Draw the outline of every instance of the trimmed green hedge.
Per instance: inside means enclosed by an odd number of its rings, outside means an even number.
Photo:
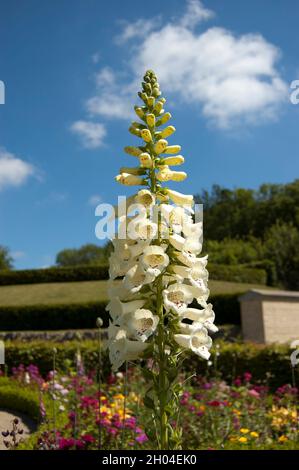
[[[83,329],[95,328],[97,318],[101,317],[104,323],[103,327],[107,327],[109,323],[109,316],[105,309],[107,302],[91,302],[79,304],[61,304],[21,306],[16,306],[0,307],[0,331],[45,330]]]
[[[256,284],[267,284],[267,273],[265,269],[252,268],[246,267],[242,265],[225,265],[209,263],[208,268],[210,275],[211,280],[217,280],[234,282],[238,282]]]
[[[12,271],[8,270],[0,271],[0,285],[32,284],[37,283],[66,282],[74,282],[94,280],[104,280],[108,279],[108,265],[88,266],[70,267],[61,268],[57,267],[43,269],[21,270]],[[209,270],[211,279],[216,280],[251,283],[256,284],[266,284],[267,278],[267,274],[265,269],[252,268],[241,265],[224,265],[209,263]]]
[[[240,376],[247,371],[251,373],[255,382],[260,381],[267,384],[272,388],[276,388],[284,384],[292,384],[292,369],[290,359],[291,350],[288,345],[258,345],[251,343],[234,343],[217,340],[214,345],[211,351],[211,360],[213,364],[210,368],[207,362],[199,360],[194,356],[190,356],[184,367],[193,372],[196,370],[200,374],[212,374],[218,373],[223,377],[230,382],[238,376]],[[296,383],[298,383],[299,377],[299,367],[295,368]],[[218,348],[214,347],[217,343]]]
[[[107,327],[109,323],[109,314],[105,309],[108,302],[90,302],[88,303],[61,304],[18,306],[14,306],[0,307],[0,331],[60,330],[73,329],[86,329],[95,328],[97,318],[101,317],[104,323],[103,327]],[[211,297],[210,300],[213,304],[216,313],[217,325],[228,324],[240,325],[240,308],[238,300],[239,293],[235,294],[219,294]]]
[[[207,361],[202,360],[194,355],[188,357],[183,367],[189,372],[213,376],[218,373],[229,382],[248,371],[252,374],[254,382],[268,383],[273,388],[292,382],[292,377],[289,346],[283,345],[270,345],[266,346],[247,343],[232,343],[216,340],[211,351],[212,366],[209,367]],[[53,368],[53,348],[56,347],[56,370],[68,370],[74,363],[76,351],[80,348],[81,354],[86,371],[97,370],[98,360],[98,341],[88,341],[70,341],[62,343],[56,343],[48,341],[18,342],[6,342],[6,365],[10,374],[11,368],[22,364],[26,366],[33,364],[37,365],[44,376]],[[110,364],[104,347],[102,353],[104,367],[103,376],[107,376],[110,371]],[[295,368],[295,372],[298,384],[299,376],[299,369]],[[219,354],[216,359],[215,352]]]
[[[36,284],[37,283],[66,282],[73,282],[95,280],[103,280],[108,279],[108,267],[105,265],[98,265],[96,266],[60,267],[56,267],[44,269],[18,270],[11,270],[0,271],[0,285]]]
[[[6,378],[0,378],[0,401],[1,407],[10,410],[26,414],[36,421],[38,421],[40,416],[39,405],[38,393],[35,391],[23,388],[14,383]]]
[[[56,348],[55,359],[55,365],[57,370],[62,371],[69,371],[70,367],[75,367],[75,357],[79,347],[81,355],[86,371],[97,370],[99,353],[99,345],[98,341],[91,340],[79,341],[74,340],[59,343],[48,341],[33,341],[29,342],[11,341],[5,342],[5,364],[10,375],[12,367],[17,367],[21,364],[27,366],[31,364],[37,365],[41,373],[45,376],[49,371],[53,370],[53,349]],[[110,365],[104,346],[102,352],[103,376],[107,375],[110,371]]]

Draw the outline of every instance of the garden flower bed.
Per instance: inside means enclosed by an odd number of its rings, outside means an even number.
[[[75,368],[67,373],[50,372],[46,377],[42,377],[37,367],[33,365],[26,367],[22,365],[14,369],[11,378],[0,377],[0,395],[1,405],[12,408],[14,404],[18,411],[25,412],[39,423],[39,430],[26,440],[22,440],[22,432],[17,438],[17,444],[14,448],[28,450],[34,449],[47,450],[146,449],[154,448],[155,432],[150,412],[143,407],[143,397],[145,393],[145,384],[136,369],[129,369],[127,380],[121,372],[109,376],[105,383],[99,385],[95,372],[85,373],[80,361]],[[219,377],[208,378],[199,376],[190,378],[185,384],[185,390],[180,400],[180,423],[183,428],[183,449],[299,449],[298,415],[298,389],[289,385],[283,385],[271,393],[265,383],[253,383],[250,372],[246,372],[229,384]],[[1,437],[13,445],[11,437],[6,433]],[[188,378],[181,376],[182,381]]]

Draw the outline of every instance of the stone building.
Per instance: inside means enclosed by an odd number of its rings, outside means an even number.
[[[241,319],[243,338],[258,343],[285,343],[290,342],[299,338],[299,292],[274,290],[271,289],[267,290],[251,290],[238,298],[241,304]]]

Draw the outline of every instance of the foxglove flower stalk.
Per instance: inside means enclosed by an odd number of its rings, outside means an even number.
[[[217,331],[214,321],[215,317],[211,304],[207,303],[209,293],[208,284],[207,257],[200,257],[202,246],[202,223],[193,223],[193,196],[180,193],[165,186],[168,181],[182,181],[188,176],[185,172],[170,169],[184,164],[184,157],[178,154],[181,150],[180,145],[170,145],[166,139],[176,131],[172,125],[163,126],[171,119],[171,114],[164,111],[165,100],[162,96],[155,73],[147,70],[142,83],[142,91],[138,94],[144,104],[134,108],[139,121],[133,122],[129,131],[140,140],[140,145],[124,147],[125,152],[135,158],[133,167],[122,167],[116,178],[117,183],[127,186],[143,185],[137,193],[127,198],[126,215],[119,215],[118,234],[113,241],[114,250],[110,258],[109,304],[110,324],[108,334],[109,353],[113,369],[117,370],[124,362],[140,359],[150,359],[154,367],[141,366],[144,377],[150,382],[144,401],[145,406],[149,407],[155,418],[159,432],[159,449],[180,449],[181,433],[179,426],[171,427],[170,420],[177,421],[180,400],[181,388],[177,381],[178,371],[184,359],[191,352],[208,361],[212,342],[209,333]],[[129,208],[138,205],[138,214]],[[196,300],[198,309],[192,304]],[[120,236],[125,232],[125,237]]]

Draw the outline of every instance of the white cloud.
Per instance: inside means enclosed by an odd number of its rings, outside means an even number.
[[[3,149],[0,148],[0,190],[4,189],[11,186],[16,187],[21,185],[26,182],[29,177],[37,174],[36,170],[34,166]]]
[[[121,33],[117,36],[116,36],[115,40],[117,44],[123,44],[134,38],[142,38],[149,34],[152,30],[159,26],[161,20],[157,17],[158,18],[144,19],[139,19],[132,23],[127,22],[123,20],[123,28]]]
[[[106,135],[106,129],[104,125],[100,123],[96,123],[89,121],[80,120],[75,122],[71,126],[71,131],[79,136],[82,142],[83,146],[90,149],[94,149],[103,146],[103,140]]]
[[[102,197],[100,195],[96,194],[91,196],[90,197],[88,200],[88,204],[92,206],[96,206],[102,202]]]
[[[182,18],[180,23],[182,27],[190,28],[194,28],[199,22],[204,21],[211,19],[214,15],[213,11],[206,8],[201,1],[195,0],[188,0],[186,11]]]
[[[91,116],[99,115],[109,118],[131,119],[132,115],[132,100],[134,96],[134,92],[136,93],[136,87],[134,91],[132,91],[132,85],[124,85],[124,77],[116,75],[112,69],[108,67],[105,67],[96,74],[95,78],[97,89],[97,93],[86,101],[86,106],[87,110]]]
[[[277,118],[281,104],[287,100],[288,87],[281,77],[277,64],[280,58],[280,50],[259,34],[250,34],[236,35],[224,28],[214,27],[198,32],[193,28],[200,22],[211,18],[215,14],[206,8],[200,0],[188,0],[185,13],[162,25],[152,19],[145,20],[141,19],[130,24],[126,23],[124,28],[117,41],[121,44],[138,35],[138,41],[127,44],[125,51],[128,52],[126,74],[123,70],[119,72],[105,66],[96,76],[96,93],[86,101],[86,107],[91,116],[100,115],[106,118],[131,119],[132,109],[142,76],[147,69],[153,69],[157,74],[162,90],[166,95],[199,110],[209,123],[221,128],[229,128],[246,124],[256,124]],[[141,26],[146,20],[147,33],[141,36]]]
[[[237,37],[227,30],[219,28],[211,28],[200,34],[173,24],[168,24],[159,31],[151,34],[140,46],[138,56],[133,64],[135,72],[138,76],[148,68],[153,68],[159,77],[159,81],[166,91],[175,93],[188,103],[201,105],[203,114],[220,127],[228,127],[242,119],[251,123],[275,117],[278,107],[285,98],[288,88],[281,78],[275,66],[279,56],[279,50],[258,34],[250,34]],[[159,54],[155,54],[156,49],[159,48]],[[172,65],[175,64],[175,73]]]

